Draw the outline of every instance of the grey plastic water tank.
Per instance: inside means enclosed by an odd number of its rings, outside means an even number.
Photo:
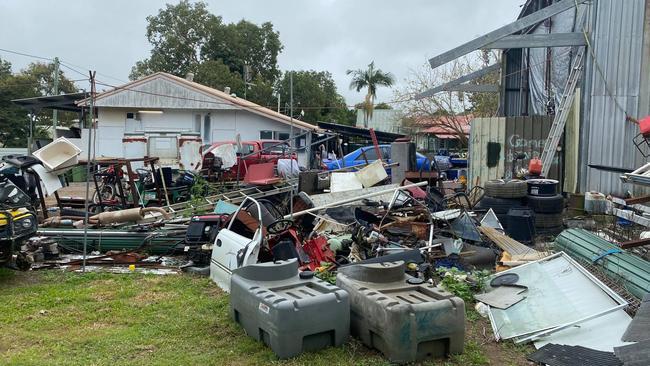
[[[296,356],[305,351],[311,351],[332,346],[342,345],[348,339],[350,324],[350,309],[348,293],[313,276],[300,276],[296,258],[288,261],[269,262],[246,266],[233,271],[231,279],[230,310],[232,318],[243,327],[248,335],[268,345],[280,359]]]
[[[465,324],[465,308],[463,300],[433,286],[426,284],[412,285],[406,282],[410,277],[404,273],[405,267],[404,261],[355,265],[340,268],[337,277],[337,285],[349,293],[351,310],[351,332],[367,346],[378,349],[392,362],[401,363],[413,362],[430,357],[442,357],[449,354],[458,354],[463,353]]]

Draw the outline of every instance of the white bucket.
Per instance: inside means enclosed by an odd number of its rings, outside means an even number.
[[[64,137],[60,137],[42,148],[32,153],[33,156],[39,159],[46,168],[50,171],[56,171],[57,174],[61,174],[78,163],[78,157],[82,150]]]
[[[585,192],[585,199],[584,210],[591,214],[602,214],[606,213],[607,209],[607,202],[605,195],[601,193],[593,191]]]

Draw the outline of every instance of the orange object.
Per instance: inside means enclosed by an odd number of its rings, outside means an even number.
[[[528,168],[530,174],[535,175],[540,175],[542,171],[542,164],[541,160],[537,158],[534,158],[530,160]]]
[[[646,116],[638,121],[640,133],[645,137],[649,137],[650,135],[650,116]]]

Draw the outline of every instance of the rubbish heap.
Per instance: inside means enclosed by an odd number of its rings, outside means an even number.
[[[650,290],[648,262],[591,232],[575,229],[564,230],[566,201],[559,191],[558,181],[536,177],[526,180],[493,180],[471,190],[447,188],[465,185],[459,181],[442,181],[434,170],[426,177],[399,170],[405,179],[395,180],[399,163],[377,160],[358,166],[326,171],[303,170],[293,175],[295,160],[267,163],[234,185],[219,183],[205,184],[183,172],[174,184],[156,164],[156,157],[136,162],[151,165],[151,170],[131,169],[134,160],[109,160],[110,169],[99,168],[93,176],[97,201],[93,205],[69,206],[76,201],[56,195],[57,209],[41,209],[36,228],[37,206],[45,207],[42,192],[4,178],[0,184],[6,211],[0,219],[0,227],[24,228],[7,238],[21,242],[16,261],[23,269],[62,268],[77,270],[88,265],[100,268],[129,268],[193,273],[208,276],[223,290],[230,293],[231,317],[252,337],[267,344],[280,358],[293,357],[303,352],[343,344],[351,334],[367,346],[383,353],[391,362],[405,363],[462,353],[465,336],[465,315],[475,302],[478,313],[488,318],[497,341],[531,342],[540,350],[529,357],[536,361],[562,354],[611,357],[632,360],[638,353],[633,346],[647,341],[641,330],[647,319],[647,294]],[[13,158],[3,159],[27,176],[42,177],[39,160]],[[626,208],[612,198],[602,207],[589,198],[590,214],[612,212],[619,217]],[[612,282],[621,281],[632,295],[621,294],[611,288]],[[626,311],[643,298],[634,321]],[[231,175],[239,177],[239,167],[227,166]],[[592,267],[602,269],[598,277],[592,273]],[[71,169],[70,156],[62,169]]]

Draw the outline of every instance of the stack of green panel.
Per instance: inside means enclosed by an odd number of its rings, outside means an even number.
[[[646,294],[650,292],[650,263],[636,255],[627,252],[616,245],[584,229],[569,229],[564,231],[556,238],[555,242],[556,248],[563,251],[576,259],[580,259],[591,263],[597,267],[602,269],[607,276],[618,282],[623,283],[626,289],[632,294],[640,299]]]
[[[87,252],[98,251],[103,253],[113,250],[135,250],[139,248],[144,252],[155,255],[168,254],[178,244],[183,242],[184,234],[176,232],[172,233],[161,230],[158,235],[151,238],[152,232],[119,230],[111,229],[88,229],[87,236]],[[39,228],[36,235],[54,238],[59,245],[65,250],[75,252],[79,252],[83,251],[84,229],[50,228]],[[148,244],[141,246],[146,239]]]

